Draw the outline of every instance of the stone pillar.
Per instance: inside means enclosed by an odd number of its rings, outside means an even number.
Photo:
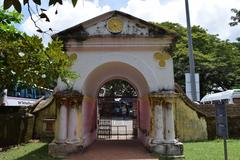
[[[173,111],[173,107],[172,103],[167,103],[166,106],[166,143],[174,143],[176,141],[175,138],[175,133],[174,122]]]
[[[54,157],[63,158],[69,154],[73,152],[80,151],[83,149],[83,145],[81,140],[80,140],[82,135],[80,134],[81,122],[80,123],[81,115],[81,105],[83,97],[78,91],[66,90],[65,91],[57,92],[55,95],[57,112],[57,116],[55,136],[55,140],[51,143],[49,144],[48,151],[50,155]]]
[[[151,138],[149,139],[152,139],[152,143],[156,143],[155,144],[159,143],[163,143],[164,141],[164,115],[162,101],[160,98],[155,97],[151,95],[150,95],[149,99],[150,97],[151,113],[151,128],[150,132]]]
[[[67,100],[63,98],[63,99],[60,100],[60,105],[57,116],[57,122],[55,134],[55,142],[58,143],[64,143],[67,137],[67,107],[68,103],[67,105]]]
[[[78,111],[77,109],[78,105],[76,101],[74,101],[70,102],[71,106],[68,109],[69,113],[68,114],[68,122],[67,139],[67,143],[78,143],[80,139],[80,136],[79,138],[77,132],[78,132],[77,128],[78,129],[77,123],[78,125]]]
[[[161,92],[153,93],[149,95],[150,102],[151,106],[151,137],[149,137],[149,146],[152,151],[159,155],[160,159],[162,158],[165,159],[179,159],[179,160],[184,158],[183,151],[183,144],[175,140],[175,131],[174,124],[173,109],[174,101],[177,97],[176,93],[172,91],[163,91]]]
[[[155,138],[154,136],[155,143],[160,143],[164,142],[164,133],[163,118],[163,111],[162,104],[159,104],[154,107],[155,108],[154,111],[154,126],[155,130],[154,128],[155,134],[154,133]]]

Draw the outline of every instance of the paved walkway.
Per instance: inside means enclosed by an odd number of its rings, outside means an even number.
[[[117,141],[117,140],[112,141],[108,140],[110,141],[97,141],[88,148],[87,149],[84,153],[79,153],[72,155],[67,159],[72,160],[157,160],[159,159],[155,158],[148,152],[146,150],[141,143],[135,140],[121,140]]]

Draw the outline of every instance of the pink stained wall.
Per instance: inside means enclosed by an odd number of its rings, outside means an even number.
[[[141,142],[145,145],[149,144],[148,143],[147,140],[148,134],[150,130],[150,106],[148,98],[139,98],[138,103],[138,137]]]
[[[90,145],[91,143],[95,141],[96,137],[96,122],[97,116],[96,118],[97,112],[96,114],[97,110],[96,103],[95,99],[91,98],[92,99],[88,98],[90,99],[84,99],[83,102],[83,114],[82,112],[83,120],[83,131],[82,136],[83,134],[84,145],[85,147]]]

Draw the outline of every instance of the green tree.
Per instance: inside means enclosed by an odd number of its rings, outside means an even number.
[[[47,6],[45,6],[43,5],[47,2],[46,1],[38,0],[4,0],[3,3],[3,8],[6,10],[12,7],[14,7],[15,10],[20,13],[22,12],[22,8],[25,6],[26,6],[31,19],[36,27],[38,32],[42,33],[46,33],[53,30],[50,27],[49,30],[44,31],[38,26],[37,22],[39,19],[43,19],[47,22],[51,21],[50,20],[45,12],[49,6],[55,6],[56,4],[61,5],[63,4],[63,0],[49,0]],[[78,1],[79,0],[71,0],[73,7],[75,7]],[[56,10],[55,14],[58,14],[58,11]],[[35,20],[34,17],[37,17]],[[33,16],[34,15],[36,16]]]
[[[193,41],[195,62],[196,68],[196,72],[200,74],[200,87],[201,97],[207,93],[214,92],[218,92],[221,90],[225,90],[233,88],[239,87],[240,81],[239,73],[240,71],[240,60],[239,62],[240,56],[239,43],[230,43],[229,41],[225,41],[218,38],[217,35],[211,35],[204,29],[199,26],[192,26],[192,35]],[[179,24],[175,23],[165,22],[163,23],[157,25],[159,25],[178,34],[179,38],[176,44],[173,48],[173,58],[174,62],[175,78],[176,82],[180,84],[184,89],[185,79],[185,73],[189,71],[189,66],[187,44],[187,29]]]
[[[110,81],[109,81],[106,83],[101,87],[99,95],[109,97],[130,97],[137,96],[137,92],[133,86],[126,81],[124,80],[119,79],[115,79]]]
[[[4,96],[4,90],[12,87],[17,84],[24,86],[40,86],[48,88],[53,88],[56,84],[58,76],[59,77],[68,84],[69,79],[73,79],[77,77],[77,75],[69,70],[69,67],[72,63],[75,57],[75,56],[69,57],[66,53],[62,51],[63,45],[61,41],[57,39],[48,44],[46,48],[42,43],[42,39],[36,36],[29,36],[17,30],[14,26],[15,23],[20,23],[21,19],[21,15],[14,11],[10,12],[0,9],[0,50],[0,85],[1,97],[5,97]],[[0,104],[5,100],[1,99]]]
[[[29,6],[31,5],[39,7],[41,7],[42,3],[42,0],[31,0],[33,1],[25,0],[21,0],[23,1],[17,0],[4,0],[3,3],[4,9],[7,9],[11,7],[12,5],[20,14],[22,10],[22,5],[29,5]],[[63,0],[49,0],[48,2],[48,6],[59,4],[61,5],[63,4]],[[75,6],[76,6],[78,0],[71,0],[71,1],[74,7]]]

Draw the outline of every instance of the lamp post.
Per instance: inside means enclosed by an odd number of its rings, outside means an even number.
[[[196,90],[195,75],[195,65],[193,53],[192,37],[191,30],[190,18],[189,9],[189,5],[188,0],[185,0],[186,14],[187,25],[188,35],[188,44],[189,58],[190,70],[189,68],[190,72],[190,78],[191,88],[192,100],[195,101],[197,100]]]

